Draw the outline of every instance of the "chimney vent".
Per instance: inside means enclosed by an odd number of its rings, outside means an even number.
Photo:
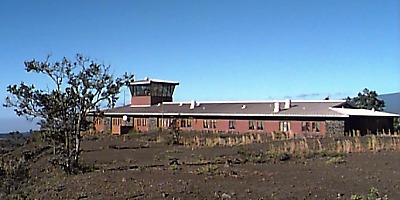
[[[194,109],[196,105],[196,101],[192,100],[191,102],[190,100],[190,109]]]
[[[278,113],[280,110],[280,103],[279,102],[275,102],[274,104],[274,108],[273,112],[276,113]]]
[[[286,99],[285,102],[284,108],[287,109],[289,109],[291,106],[291,100],[290,99]]]

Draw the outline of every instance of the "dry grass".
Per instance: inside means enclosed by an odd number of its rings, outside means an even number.
[[[351,153],[367,152],[371,151],[376,152],[383,150],[400,150],[400,139],[397,134],[384,134],[368,136],[359,136],[361,135],[359,131],[355,131],[350,135],[353,137],[329,138],[289,138],[289,134],[274,133],[269,134],[263,133],[233,134],[228,135],[220,134],[193,134],[182,136],[180,136],[181,145],[194,149],[199,148],[207,148],[219,146],[226,147],[240,146],[258,143],[267,144],[270,154],[279,154],[286,153],[296,157],[308,157],[314,155],[343,155]],[[165,137],[158,136],[156,140],[157,142],[162,143],[166,141]]]

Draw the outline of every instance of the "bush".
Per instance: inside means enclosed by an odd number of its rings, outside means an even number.
[[[387,195],[381,196],[377,188],[372,187],[369,192],[367,196],[366,197],[361,195],[352,194],[350,198],[352,200],[388,200],[388,196]]]

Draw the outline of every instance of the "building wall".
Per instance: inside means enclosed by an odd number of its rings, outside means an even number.
[[[326,134],[335,135],[344,135],[345,129],[345,120],[326,120],[325,123]]]
[[[359,131],[363,135],[371,133],[375,134],[384,132],[387,133],[389,132],[393,133],[393,122],[394,118],[392,117],[365,117],[353,116],[346,120],[345,125],[345,132]]]
[[[148,118],[138,117],[139,118],[134,118],[134,128],[137,130],[135,131],[144,132],[148,132],[149,130],[149,120]]]
[[[214,119],[192,118],[184,118],[180,119],[170,118],[151,118],[151,119],[144,117],[129,117],[129,122],[123,122],[122,117],[111,117],[111,134],[120,134],[122,126],[125,133],[127,127],[141,132],[155,131],[161,129],[165,130],[169,128],[168,124],[163,127],[162,120],[170,120],[168,121],[176,120],[177,126],[184,131],[196,131],[219,132],[258,132],[267,133],[285,131],[289,132],[292,135],[325,135],[329,131],[331,132],[336,130],[332,124],[337,124],[344,121],[334,121],[336,120],[325,121],[325,119],[307,119],[307,118],[296,120],[260,120],[238,119],[233,120],[227,119]],[[249,129],[250,121],[254,121],[254,129]],[[234,121],[234,129],[230,128],[230,121]],[[262,129],[257,128],[258,123],[262,123]],[[283,129],[283,125],[285,122],[289,129]],[[303,128],[306,122],[308,122],[308,129]],[[103,126],[100,125],[96,127],[99,131]],[[181,126],[184,119],[186,126]],[[319,128],[313,129],[314,126]],[[187,125],[189,122],[191,125]]]
[[[170,97],[161,97],[143,96],[134,96],[136,97],[131,97],[131,105],[154,105],[163,102],[172,102],[172,98]]]
[[[265,132],[270,133],[275,131],[275,132],[279,131],[279,121],[265,121],[265,129],[264,127]]]
[[[94,122],[93,120],[95,130],[99,132],[104,132],[105,130],[105,121],[104,123],[105,118],[98,117],[94,118]]]

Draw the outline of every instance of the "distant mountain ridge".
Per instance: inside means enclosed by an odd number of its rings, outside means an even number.
[[[396,92],[398,93],[383,94],[378,96],[378,98],[384,100],[385,102],[385,107],[384,111],[386,112],[395,113],[400,115],[400,92]]]
[[[4,117],[6,118],[0,118],[0,133],[4,133],[8,134],[9,132],[13,132],[18,131],[22,133],[27,132],[28,132],[31,130],[35,130],[39,129],[39,126],[37,124],[38,120],[36,120],[30,121],[23,117],[8,117],[10,118]]]

